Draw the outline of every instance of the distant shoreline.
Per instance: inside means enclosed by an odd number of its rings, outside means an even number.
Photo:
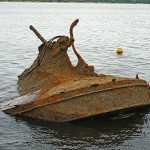
[[[139,0],[88,0],[90,1],[84,0],[63,0],[65,1],[61,0],[42,0],[44,1],[40,0],[1,0],[0,2],[37,2],[41,3],[39,2],[48,3],[95,3],[110,4],[150,4],[150,0],[141,0],[143,1]]]

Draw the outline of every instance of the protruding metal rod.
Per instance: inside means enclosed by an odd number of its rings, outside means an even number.
[[[30,24],[30,28],[36,35],[43,43],[46,43],[47,42],[37,30],[31,25]]]
[[[77,51],[74,45],[73,31],[73,29],[77,24],[79,21],[79,19],[77,19],[71,24],[70,29],[70,39],[73,40],[72,45],[71,43],[72,47],[72,48],[74,52],[77,57],[79,62],[85,63],[85,62],[78,52]]]
[[[71,24],[70,29],[70,38],[73,38],[73,29],[77,24],[79,21],[79,19],[77,19]]]

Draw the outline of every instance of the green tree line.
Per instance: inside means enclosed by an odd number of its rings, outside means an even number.
[[[18,1],[22,2],[29,1],[34,2],[38,1],[36,2],[91,2],[98,3],[98,2],[105,3],[139,3],[150,4],[150,0],[0,0],[1,1],[13,1],[11,2],[16,1],[20,2]]]

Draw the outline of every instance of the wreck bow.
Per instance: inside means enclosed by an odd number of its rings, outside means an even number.
[[[70,37],[66,36],[57,36],[58,40],[56,41],[51,41],[56,38],[55,37],[51,40],[47,42],[33,26],[30,26],[30,28],[38,37],[43,43],[39,46],[39,53],[36,59],[29,69],[27,69],[20,75],[18,80],[19,90],[20,95],[24,95],[48,87],[49,89],[59,84],[66,82],[71,79],[76,79],[76,80],[85,76],[94,76],[98,75],[94,72],[94,67],[87,64],[85,62],[81,56],[80,56],[76,50],[74,45],[73,30],[74,28],[77,24],[79,20],[77,19],[71,24],[70,31]],[[78,59],[78,63],[77,66],[73,66],[68,56],[67,51],[70,46],[72,46],[74,52]]]

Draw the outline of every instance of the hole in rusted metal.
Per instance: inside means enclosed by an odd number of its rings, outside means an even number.
[[[59,93],[61,94],[66,93],[63,91],[61,92]]]
[[[75,54],[74,56],[74,53],[72,49],[73,48],[69,48],[67,52],[69,56],[69,58],[71,62],[74,67],[78,64],[78,60],[76,56]]]
[[[91,87],[95,87],[100,85],[98,84],[95,84],[91,85]]]
[[[113,80],[112,78],[112,82],[115,82],[116,81],[115,77]]]

